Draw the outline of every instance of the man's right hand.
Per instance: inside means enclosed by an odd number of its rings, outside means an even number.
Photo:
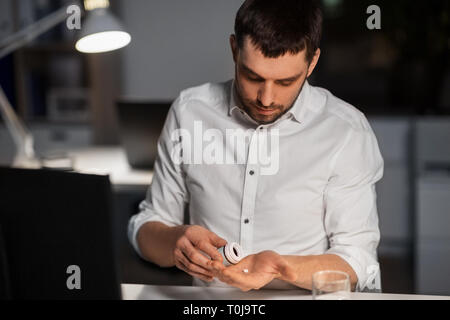
[[[211,267],[208,263],[211,259],[222,263],[223,261],[222,255],[219,253],[218,249],[226,245],[227,241],[221,238],[214,233],[200,226],[189,226],[185,225],[177,227],[176,239],[172,253],[175,266],[192,276],[208,282],[212,281],[214,277]],[[204,253],[210,257],[210,259],[203,254]]]

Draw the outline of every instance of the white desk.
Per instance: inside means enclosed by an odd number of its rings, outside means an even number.
[[[136,170],[131,168],[128,163],[124,149],[120,147],[92,147],[83,149],[69,150],[68,155],[73,158],[75,171],[82,173],[102,175],[110,175],[111,182],[115,187],[120,186],[139,186],[146,187],[150,185],[154,173],[150,170]]]
[[[194,287],[184,286],[162,286],[144,285],[122,284],[122,295],[124,300],[313,300],[309,292],[302,290],[264,290],[247,292],[243,292],[238,289],[230,288]],[[408,295],[382,294],[360,293],[350,293],[351,300],[450,300],[450,297],[436,296]]]

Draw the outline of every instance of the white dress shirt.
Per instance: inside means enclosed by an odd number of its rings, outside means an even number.
[[[158,221],[170,226],[183,225],[185,208],[189,211],[190,224],[203,226],[230,242],[239,242],[246,254],[252,254],[271,249],[282,255],[313,255],[332,254],[340,256],[352,267],[358,277],[357,290],[379,289],[379,265],[377,261],[377,249],[380,238],[376,200],[375,183],[382,178],[384,165],[375,136],[364,114],[324,89],[305,84],[293,107],[275,123],[268,125],[259,125],[237,106],[234,92],[234,80],[219,84],[207,84],[183,91],[171,107],[162,133],[158,143],[158,155],[154,169],[154,175],[145,200],[140,203],[140,212],[130,219],[128,231],[129,238],[136,251],[140,254],[136,239],[137,232],[145,222]],[[174,132],[180,129],[198,139],[199,123],[203,131],[212,129],[226,136],[226,132],[247,131],[249,135],[245,142],[245,152],[244,161],[233,163],[216,163],[199,158],[188,163],[175,159],[180,143]],[[276,166],[269,170],[257,161],[250,161],[250,156],[259,145],[258,138],[265,132],[276,132],[277,142]],[[196,285],[211,285],[196,279]],[[230,145],[224,145],[225,152],[229,151]],[[186,155],[193,151],[181,150]],[[216,280],[212,285],[220,285]]]

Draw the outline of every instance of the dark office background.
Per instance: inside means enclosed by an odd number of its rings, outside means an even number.
[[[450,293],[450,231],[442,231],[442,225],[450,226],[450,70],[450,0],[411,1],[403,0],[387,1],[322,0],[325,17],[321,60],[310,81],[352,104],[366,114],[377,136],[385,161],[385,177],[377,186],[382,239],[379,250],[384,291],[396,293]],[[41,37],[30,45],[0,60],[0,83],[17,111],[34,132],[50,131],[49,141],[37,139],[36,144],[41,153],[55,148],[120,144],[114,103],[119,98],[146,101],[172,101],[182,89],[208,82],[225,81],[233,76],[233,64],[227,37],[233,32],[234,16],[242,1],[176,0],[111,0],[111,6],[132,36],[132,44],[116,53],[88,56],[77,53],[73,48],[74,34],[60,27]],[[0,39],[62,6],[66,1],[0,0]],[[118,235],[122,241],[123,282],[156,282],[175,278],[154,269],[148,273],[147,265],[136,261],[126,242],[124,224]],[[137,209],[136,204],[144,197],[145,189],[131,190],[117,190],[117,202],[123,224]],[[0,162],[7,165],[13,157],[14,148],[7,132],[0,126]],[[381,8],[381,30],[369,30],[366,25],[368,6],[376,4]],[[431,276],[441,271],[439,280]]]
[[[330,89],[345,100],[350,101],[368,115],[442,115],[450,113],[448,91],[450,87],[449,71],[450,33],[450,1],[346,1],[323,1],[331,5],[325,7],[326,18],[324,26],[323,55],[315,80],[320,85]],[[377,4],[381,9],[382,21],[381,30],[369,31],[364,22],[368,15],[361,15],[370,4]]]

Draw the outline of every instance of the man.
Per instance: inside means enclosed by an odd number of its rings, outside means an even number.
[[[383,161],[374,135],[364,115],[326,90],[309,85],[307,80],[316,66],[321,52],[319,48],[322,26],[322,14],[316,2],[311,0],[247,0],[238,11],[235,24],[235,34],[229,38],[235,65],[235,80],[220,84],[208,84],[183,91],[172,106],[158,144],[158,152],[153,179],[146,198],[140,205],[140,213],[130,219],[129,238],[140,256],[162,267],[175,266],[193,276],[195,285],[231,285],[245,291],[265,287],[298,287],[311,290],[312,274],[322,270],[341,270],[349,275],[353,289],[362,290],[373,289],[374,279],[380,279],[376,251],[379,239],[375,184],[383,176]],[[219,251],[227,242],[238,242],[248,256],[236,265],[225,267]],[[219,138],[232,134],[236,137],[245,132],[244,157],[233,143]],[[261,154],[257,149],[262,146],[264,150],[272,149],[268,162],[277,164],[267,171],[267,162],[253,161]],[[232,164],[216,161],[223,153],[236,155],[241,160]],[[184,208],[188,209],[191,225],[183,225]],[[215,142],[203,148],[204,142]],[[271,140],[270,148],[264,143]]]

